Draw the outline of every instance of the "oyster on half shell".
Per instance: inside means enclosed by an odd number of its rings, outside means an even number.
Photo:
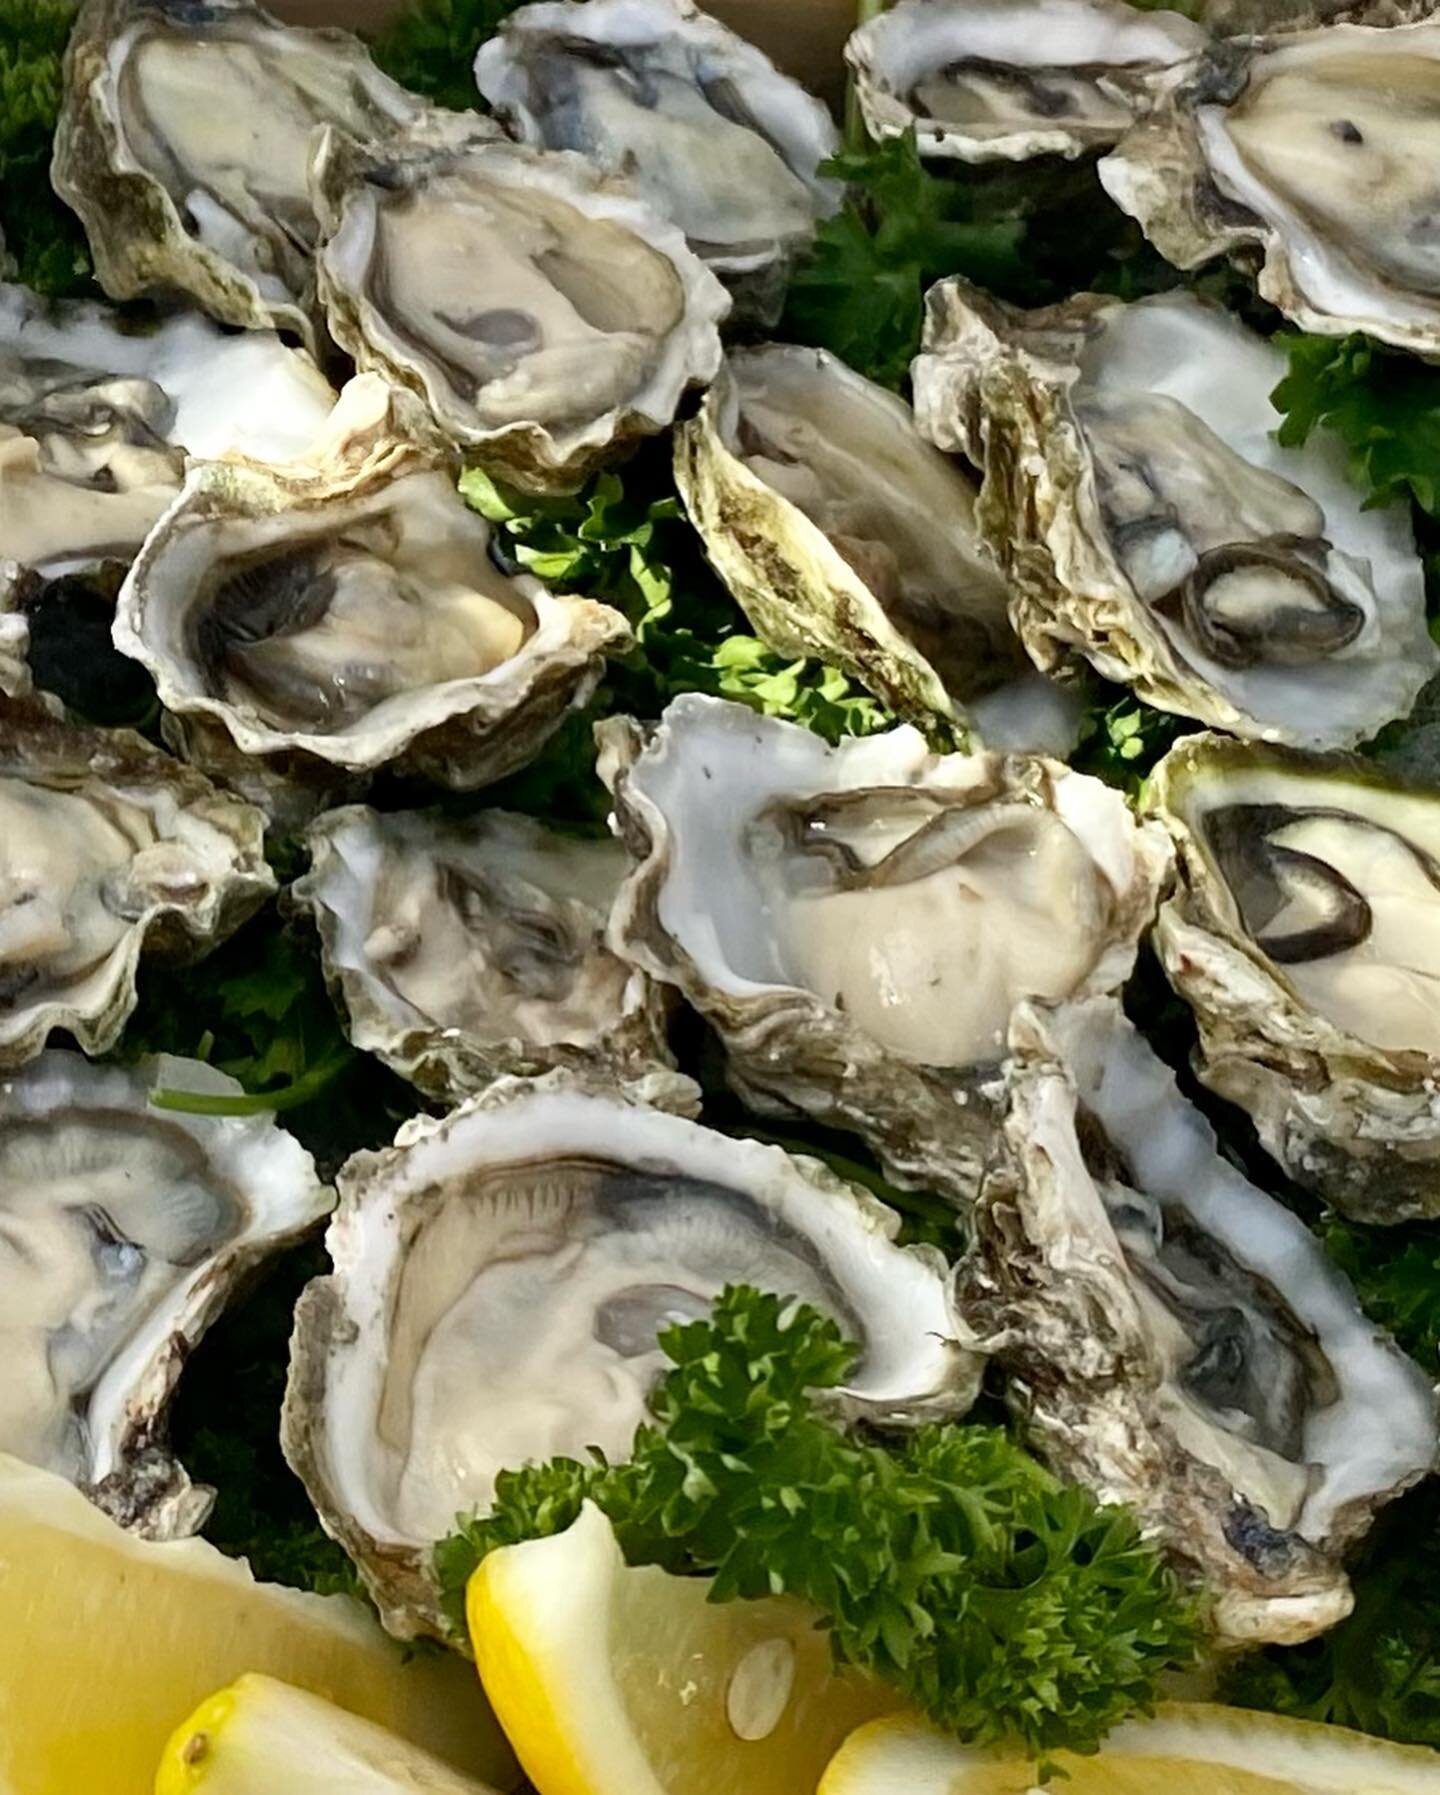
[[[1129,303],[1090,294],[1039,312],[1018,312],[956,278],[931,289],[923,354],[915,365],[917,418],[932,441],[967,453],[983,470],[978,521],[1013,582],[1012,617],[1040,664],[1061,670],[1077,654],[1156,705],[1247,736],[1327,747],[1355,744],[1409,709],[1440,660],[1426,626],[1423,572],[1408,514],[1400,507],[1368,509],[1346,475],[1344,447],[1320,433],[1301,448],[1281,446],[1269,394],[1285,373],[1285,356],[1225,314],[1183,293]]]
[[[239,1118],[157,1109],[149,1101],[158,1090],[220,1100],[242,1094],[236,1082],[198,1062],[163,1057],[138,1068],[97,1067],[73,1052],[50,1051],[0,1082],[0,1394],[0,1449],[71,1479],[124,1525],[157,1539],[194,1533],[208,1513],[213,1493],[193,1485],[165,1447],[164,1411],[192,1350],[247,1270],[322,1218],[333,1201],[307,1153],[268,1114]]]
[[[407,1122],[392,1149],[355,1156],[339,1174],[340,1202],[327,1239],[335,1271],[310,1285],[298,1305],[281,1441],[327,1528],[354,1558],[388,1628],[402,1636],[443,1632],[430,1549],[452,1531],[458,1513],[487,1507],[500,1470],[599,1448],[614,1460],[626,1456],[664,1362],[655,1336],[667,1324],[701,1317],[724,1285],[741,1282],[802,1298],[835,1318],[862,1350],[850,1386],[834,1394],[840,1414],[895,1426],[956,1415],[971,1403],[980,1363],[956,1347],[939,1253],[895,1245],[898,1216],[815,1161],[721,1134],[637,1102],[603,1080],[555,1072],[537,1082],[506,1080],[444,1119]],[[649,1085],[651,1096],[688,1105],[698,1094],[689,1081],[662,1073]]]
[[[431,1095],[456,1103],[504,1075],[534,1075],[562,1065],[612,1070],[619,1078],[637,1078],[670,1061],[665,1039],[667,1004],[659,986],[611,953],[604,940],[609,914],[627,864],[622,844],[561,834],[525,816],[493,810],[454,819],[427,812],[385,813],[354,805],[319,817],[306,833],[312,869],[290,888],[286,901],[312,914],[319,930],[327,979],[346,1013],[350,1038]]]
[[[678,990],[720,1033],[732,1084],[757,1109],[800,1112],[863,1135],[895,1180],[939,1190],[958,1203],[972,1195],[992,1139],[994,1116],[987,1094],[1001,1062],[1011,1010],[1021,998],[1114,992],[1129,974],[1169,863],[1162,830],[1136,823],[1119,792],[1050,760],[992,753],[935,756],[913,728],[830,747],[809,731],[721,701],[687,694],[672,702],[648,743],[624,718],[601,724],[602,772],[612,784],[617,825],[635,864],[615,908],[611,941],[625,958]]]
[[[1252,1184],[1220,1154],[1213,1131],[1112,999],[1053,1008],[1023,1006],[1012,1029],[1004,1114],[1004,1147],[975,1210],[976,1247],[956,1271],[956,1311],[1008,1371],[1008,1395],[1036,1451],[1106,1501],[1125,1501],[1211,1599],[1210,1619],[1223,1644],[1299,1643],[1341,1620],[1353,1605],[1342,1558],[1382,1504],[1425,1476],[1437,1461],[1435,1396],[1425,1376],[1364,1314],[1351,1289],[1302,1220]]]
[[[1201,735],[1179,742],[1152,775],[1147,802],[1175,840],[1180,878],[1156,925],[1156,946],[1171,982],[1195,1010],[1200,1032],[1199,1072],[1206,1084],[1250,1113],[1265,1145],[1291,1177],[1339,1209],[1375,1223],[1440,1213],[1440,794],[1395,780],[1371,761],[1277,751]]]

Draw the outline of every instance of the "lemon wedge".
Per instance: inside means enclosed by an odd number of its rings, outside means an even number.
[[[1440,1753],[1394,1745],[1344,1729],[1214,1705],[1171,1703],[1151,1717],[1117,1727],[1095,1758],[1059,1753],[1055,1761],[1068,1780],[1057,1779],[1048,1786],[1067,1795],[1440,1795]],[[820,1781],[819,1795],[1027,1795],[1038,1786],[1033,1764],[1012,1754],[965,1747],[911,1716],[896,1716],[861,1727],[842,1747]]]
[[[161,1545],[126,1534],[63,1479],[0,1454],[0,1787],[21,1795],[137,1795],[151,1787],[157,1762],[173,1730],[203,1697],[250,1669],[278,1675],[393,1730],[463,1771],[504,1789],[513,1785],[515,1766],[467,1664],[435,1655],[406,1664],[401,1651],[357,1605],[346,1598],[307,1595],[254,1581],[247,1567],[198,1539]]]
[[[704,1580],[678,1577],[656,1568],[626,1568],[609,1521],[591,1504],[564,1534],[497,1550],[484,1559],[469,1583],[467,1602],[471,1638],[486,1691],[538,1795],[811,1795],[830,1756],[853,1725],[899,1705],[893,1693],[856,1674],[835,1675],[826,1637],[805,1604],[786,1598],[711,1604]]]
[[[372,1723],[303,1690],[262,1675],[247,1675],[205,1701],[171,1738],[155,1779],[153,1795],[335,1795],[346,1795],[494,1795],[484,1784],[462,1775],[431,1754]]]

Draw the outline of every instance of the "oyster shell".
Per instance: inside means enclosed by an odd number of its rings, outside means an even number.
[[[1267,396],[1285,372],[1284,355],[1221,312],[1185,294],[1165,294],[1130,304],[1091,294],[1040,312],[1019,313],[959,280],[947,280],[929,294],[925,349],[914,367],[918,421],[940,447],[965,450],[984,470],[978,521],[1013,581],[1015,625],[1042,666],[1061,667],[1076,653],[1153,704],[1247,736],[1327,747],[1354,744],[1406,712],[1440,660],[1426,626],[1422,567],[1404,508],[1367,509],[1346,476],[1343,447],[1319,434],[1302,448],[1282,447],[1272,435],[1278,418]]]
[[[189,1355],[240,1279],[256,1262],[317,1222],[332,1204],[309,1155],[267,1115],[236,1118],[158,1109],[151,1101],[159,1090],[221,1100],[242,1094],[236,1082],[195,1061],[163,1058],[140,1068],[94,1067],[77,1053],[51,1050],[0,1083],[0,1340],[6,1371],[0,1387],[0,1449],[66,1476],[121,1522],[152,1538],[172,1538],[195,1532],[209,1511],[212,1493],[193,1485],[164,1445],[164,1412]]]
[[[315,301],[313,257],[318,229],[306,187],[310,135],[319,124],[334,123],[362,137],[380,136],[416,117],[425,104],[380,73],[357,38],[345,31],[292,29],[244,0],[84,0],[70,37],[52,173],[55,190],[81,215],[102,287],[115,299],[159,291],[185,293],[212,316],[230,324],[295,330],[312,349],[324,344],[324,324]]]
[[[588,599],[555,596],[529,575],[504,575],[490,557],[491,527],[459,498],[444,451],[404,435],[416,403],[369,377],[352,383],[335,415],[335,438],[306,465],[283,470],[221,463],[193,467],[180,498],[148,538],[119,595],[114,644],[150,670],[169,714],[165,730],[187,757],[283,808],[303,788],[307,799],[354,784],[383,766],[468,790],[522,765],[599,681],[606,651],[629,642],[622,615]]]
[[[629,177],[652,208],[682,229],[693,251],[727,284],[746,313],[772,323],[783,305],[786,276],[795,256],[813,237],[817,219],[837,209],[844,187],[816,172],[840,147],[839,134],[825,106],[777,69],[763,52],[685,0],[551,0],[519,7],[479,49],[474,69],[481,94],[520,141],[546,149],[579,151],[606,174]]]
[[[901,716],[928,726],[936,717],[961,727],[970,722],[1002,745],[1069,751],[1075,721],[1066,697],[1039,679],[1008,621],[1006,582],[978,538],[974,487],[967,474],[923,438],[905,401],[859,375],[824,350],[771,344],[732,352],[696,416],[676,432],[676,478],[711,561],[761,636],[782,654],[815,657],[855,675]],[[1020,696],[1030,701],[1011,722]]]
[[[102,731],[67,725],[34,697],[0,702],[0,1069],[14,1068],[39,1053],[52,1029],[67,1029],[88,1053],[113,1047],[135,1005],[137,966],[143,952],[191,960],[235,930],[276,886],[263,852],[263,815],[128,731]]]
[[[320,933],[326,974],[348,1017],[350,1039],[433,1096],[455,1103],[503,1076],[541,1073],[559,1065],[588,1066],[635,1078],[670,1061],[665,1042],[666,1004],[658,986],[610,953],[603,935],[627,862],[619,842],[562,835],[526,817],[493,810],[458,819],[423,812],[383,813],[355,805],[320,816],[306,834],[313,867],[287,892],[287,900],[313,915]]]
[[[1333,1206],[1372,1222],[1391,1222],[1440,1213],[1440,956],[1432,945],[1440,936],[1440,796],[1389,777],[1372,762],[1261,749],[1206,735],[1179,742],[1153,774],[1147,801],[1175,838],[1180,879],[1157,924],[1156,945],[1171,981],[1197,1012],[1201,1041],[1198,1069],[1206,1084],[1250,1113],[1265,1145],[1295,1181],[1321,1194]]]
[[[670,424],[686,388],[711,380],[721,361],[718,327],[731,302],[717,280],[686,246],[680,231],[653,213],[625,182],[608,179],[579,155],[538,150],[497,140],[494,128],[475,116],[431,115],[405,136],[368,147],[330,128],[318,140],[311,172],[324,235],[318,263],[320,287],[334,338],[359,364],[424,397],[445,437],[493,472],[527,489],[573,489],[599,461]]]
[[[1209,43],[1207,32],[1175,11],[1138,12],[1122,0],[904,0],[858,28],[845,50],[866,127],[874,138],[894,138],[914,129],[920,155],[972,163],[1025,159],[1050,154],[1073,158],[1116,142],[1189,68]]]
[[[1169,260],[1188,270],[1224,252],[1258,268],[1258,291],[1304,329],[1332,336],[1357,331],[1423,355],[1440,356],[1440,258],[1432,222],[1431,140],[1440,92],[1440,19],[1385,28],[1343,24],[1219,44],[1163,106],[1134,129],[1100,165],[1101,182]]]
[[[1338,23],[1383,26],[1418,22],[1434,14],[1436,0],[1201,0],[1198,18],[1217,35],[1268,34]]]
[[[1037,1451],[1106,1500],[1127,1502],[1212,1598],[1211,1622],[1224,1643],[1298,1643],[1342,1619],[1353,1603],[1342,1559],[1381,1505],[1433,1469],[1437,1447],[1435,1397],[1425,1376],[1369,1320],[1318,1241],[1295,1215],[1251,1184],[1222,1156],[1207,1121],[1180,1097],[1173,1078],[1110,999],[1056,1008],[1022,1007],[1012,1029],[1004,1124],[1006,1150],[976,1206],[976,1248],[955,1274],[957,1310],[1009,1372],[1008,1392]]]
[[[636,864],[613,911],[612,943],[626,959],[679,990],[721,1035],[733,1086],[760,1110],[794,1109],[864,1136],[897,1181],[938,1189],[957,1202],[972,1195],[991,1142],[995,1117],[986,1093],[999,1068],[1011,1009],[1020,998],[1113,992],[1128,976],[1168,865],[1162,831],[1136,824],[1120,793],[1050,760],[994,754],[935,756],[910,727],[831,748],[806,730],[722,701],[687,694],[672,702],[648,744],[623,719],[600,725],[617,824]]]
[[[623,1459],[664,1362],[655,1335],[668,1322],[698,1318],[727,1283],[744,1282],[802,1297],[835,1317],[863,1349],[851,1386],[835,1395],[841,1414],[897,1425],[960,1413],[975,1396],[979,1362],[956,1349],[939,1253],[894,1245],[898,1217],[817,1162],[723,1134],[630,1100],[604,1081],[557,1073],[535,1083],[507,1079],[440,1122],[420,1117],[403,1127],[392,1150],[355,1156],[339,1175],[340,1202],[327,1238],[335,1272],[309,1285],[298,1306],[281,1440],[326,1526],[356,1561],[389,1629],[403,1636],[442,1631],[429,1549],[452,1530],[457,1513],[487,1506],[500,1470],[594,1447]],[[663,1074],[652,1092],[685,1103],[696,1094],[688,1081]]]

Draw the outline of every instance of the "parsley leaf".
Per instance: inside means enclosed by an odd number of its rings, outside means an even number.
[[[1178,738],[1196,728],[1192,719],[1155,709],[1133,695],[1095,680],[1096,694],[1083,716],[1077,749],[1068,759],[1077,770],[1093,775],[1135,797],[1154,766]]]
[[[380,68],[403,86],[432,100],[437,105],[455,110],[479,109],[482,103],[472,75],[475,55],[481,43],[491,36],[523,0],[418,0],[375,37],[370,50]]]
[[[67,0],[0,0],[0,231],[4,252],[16,259],[19,279],[44,294],[69,295],[85,291],[90,283],[90,260],[79,221],[52,191],[49,179],[52,138],[62,98],[62,58],[76,7]]]

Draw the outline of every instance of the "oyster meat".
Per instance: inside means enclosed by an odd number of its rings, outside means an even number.
[[[1177,889],[1161,911],[1154,940],[1171,981],[1196,1011],[1201,1043],[1198,1070],[1208,1085],[1249,1112],[1267,1148],[1295,1181],[1321,1194],[1334,1207],[1375,1223],[1440,1213],[1440,795],[1393,779],[1371,761],[1270,750],[1201,735],[1179,742],[1153,774],[1148,801],[1175,838],[1179,871]]]
[[[103,731],[68,725],[34,697],[0,701],[0,1070],[16,1067],[39,1052],[53,1029],[67,1029],[87,1052],[102,1053],[114,1045],[135,1005],[137,966],[143,952],[191,960],[235,930],[276,886],[263,852],[264,816],[128,731]]]
[[[785,280],[794,256],[813,236],[817,219],[837,209],[842,184],[816,172],[841,146],[828,109],[775,67],[760,50],[686,0],[548,0],[514,10],[476,54],[475,73],[480,93],[520,141],[543,148],[579,152],[607,174],[629,177],[656,211],[681,228],[694,252],[731,288],[746,311],[772,322],[783,304]]]
[[[925,347],[914,371],[920,428],[943,448],[964,450],[984,469],[978,521],[1013,582],[1012,617],[1040,665],[1059,669],[1077,653],[1154,705],[1248,736],[1327,748],[1355,744],[1405,713],[1440,661],[1426,627],[1423,571],[1405,508],[1368,509],[1347,477],[1343,445],[1319,433],[1301,448],[1281,446],[1269,394],[1286,371],[1285,356],[1225,314],[1184,293],[1162,295],[1129,304],[1092,294],[1037,312],[1018,312],[958,279],[942,282],[929,295]]]
[[[298,1307],[281,1440],[326,1526],[356,1561],[389,1629],[403,1636],[442,1630],[430,1548],[452,1530],[457,1513],[488,1506],[499,1471],[560,1454],[583,1458],[592,1446],[623,1459],[664,1364],[656,1333],[672,1322],[700,1318],[725,1284],[742,1282],[801,1297],[835,1318],[862,1349],[851,1386],[835,1394],[840,1413],[894,1426],[958,1414],[971,1403],[980,1362],[956,1348],[939,1253],[895,1245],[898,1216],[815,1161],[728,1136],[626,1098],[607,1081],[554,1072],[541,1081],[505,1080],[440,1122],[421,1117],[404,1125],[392,1150],[355,1156],[340,1173],[340,1202],[327,1239],[335,1271],[307,1288]],[[669,1073],[652,1082],[652,1094],[689,1103],[697,1092]]]
[[[920,155],[975,163],[1056,155],[1074,158],[1116,142],[1190,68],[1209,42],[1206,31],[1175,11],[1138,11],[1123,0],[902,0],[855,31],[845,51],[869,134],[885,140],[914,130]]]
[[[453,468],[442,449],[412,434],[420,407],[373,376],[352,382],[335,414],[335,436],[307,465],[284,470],[216,463],[193,467],[180,498],[148,539],[122,589],[115,617],[114,644],[151,671],[168,712],[167,731],[185,756],[284,808],[298,790],[309,799],[387,767],[461,789],[479,786],[523,764],[599,681],[606,651],[629,643],[622,615],[594,601],[554,595],[531,576],[504,574],[490,557],[492,528],[457,495]]]
[[[330,128],[318,140],[312,173],[324,235],[317,268],[332,334],[358,365],[422,396],[446,438],[498,475],[529,489],[573,489],[598,462],[671,423],[686,388],[710,381],[720,363],[719,325],[731,302],[716,278],[687,247],[680,231],[649,208],[627,183],[605,176],[582,156],[507,143],[475,115],[436,114],[399,138],[368,146]]]
[[[560,834],[529,818],[493,810],[458,819],[424,812],[384,813],[354,805],[319,817],[306,834],[313,867],[288,891],[287,900],[313,915],[320,933],[326,974],[348,1018],[350,1039],[433,1096],[455,1103],[504,1075],[536,1074],[562,1064],[610,1069],[619,1077],[639,1077],[670,1060],[665,1043],[666,1004],[659,986],[611,953],[604,938],[609,915],[627,863],[621,844]]]
[[[0,1083],[0,1348],[6,1372],[0,1387],[0,1449],[69,1478],[120,1521],[153,1538],[172,1538],[195,1532],[209,1510],[212,1492],[194,1486],[165,1447],[164,1412],[187,1358],[245,1271],[315,1223],[330,1209],[333,1194],[319,1182],[310,1156],[268,1115],[233,1118],[158,1109],[150,1102],[158,1089],[221,1100],[242,1094],[239,1084],[199,1062],[164,1058],[137,1068],[98,1067],[73,1052],[49,1051]]]
[[[1440,236],[1435,229],[1432,169],[1440,125],[1440,19],[1388,27],[1338,24],[1271,37],[1228,40],[1217,45],[1181,87],[1099,164],[1103,185],[1168,259],[1187,270],[1227,251],[1257,269],[1259,292],[1305,330],[1333,336],[1357,331],[1427,356],[1440,357]]]
[[[900,1183],[918,1183],[962,1202],[972,1195],[994,1131],[987,1090],[1000,1064],[1011,1010],[1020,998],[1112,992],[1127,978],[1168,866],[1162,830],[1136,824],[1120,793],[1050,760],[992,753],[935,756],[912,728],[829,747],[809,731],[722,701],[687,694],[672,702],[648,744],[624,719],[600,725],[618,827],[636,863],[615,907],[611,939],[624,958],[678,989],[721,1035],[733,1085],[757,1109],[801,1109],[823,1123],[860,1132]]]
[[[1221,1155],[1211,1128],[1111,999],[1069,1006],[1021,1008],[1012,1030],[1002,1154],[976,1208],[976,1247],[956,1272],[956,1310],[1009,1372],[1008,1393],[1036,1450],[1106,1501],[1126,1501],[1212,1600],[1210,1619],[1223,1644],[1298,1643],[1343,1619],[1353,1602],[1342,1559],[1381,1505],[1432,1470],[1437,1450],[1435,1395],[1422,1371],[1374,1326],[1314,1235],[1297,1216],[1253,1185]]]
[[[313,349],[324,344],[324,326],[315,301],[313,256],[318,232],[307,186],[308,148],[315,127],[331,123],[364,138],[382,136],[419,115],[425,104],[380,73],[357,37],[342,30],[300,30],[283,25],[246,0],[84,0],[68,43],[64,101],[55,140],[52,182],[83,220],[101,285],[115,299],[155,292],[183,292],[214,317],[232,325],[292,329]]]

